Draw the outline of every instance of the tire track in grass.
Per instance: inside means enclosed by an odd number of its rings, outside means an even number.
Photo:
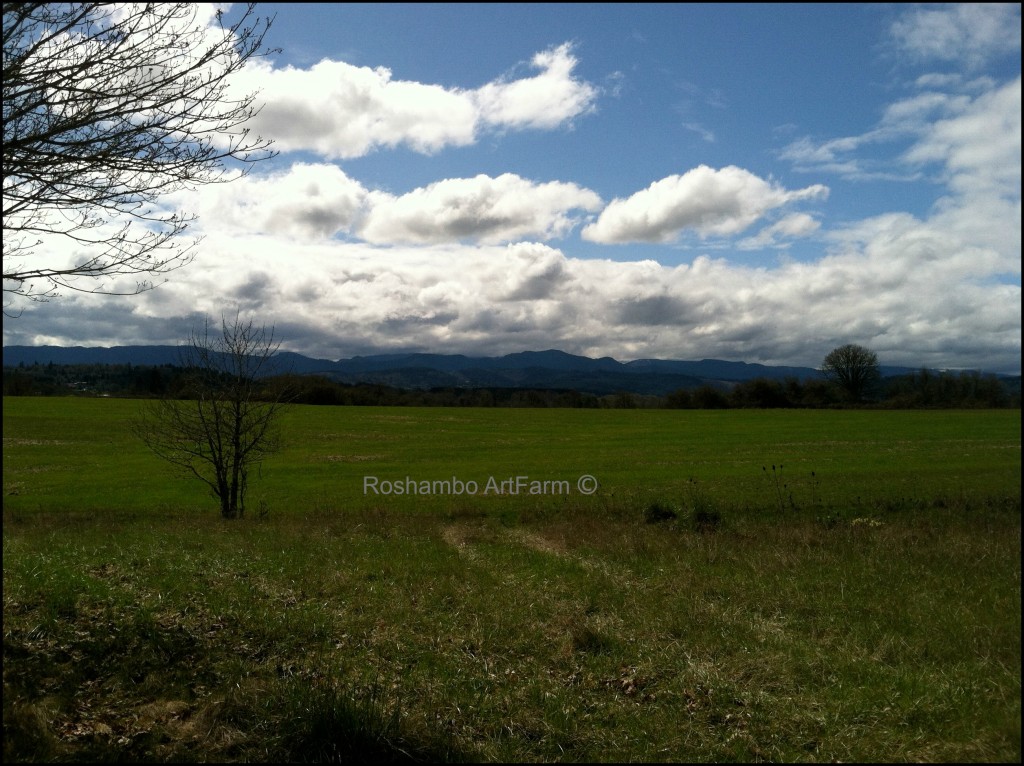
[[[574,564],[588,571],[605,576],[619,586],[626,587],[634,587],[638,584],[637,577],[625,568],[606,561],[574,553],[563,544],[539,533],[522,528],[504,530],[502,537],[491,537],[489,533],[476,530],[460,524],[452,524],[442,529],[442,539],[461,556],[474,564],[487,566],[483,557],[476,547],[477,543],[499,541],[503,539],[515,545],[548,555],[562,561]]]
[[[473,531],[463,525],[454,524],[446,527],[442,530],[442,538],[446,544],[455,549],[460,556],[465,558],[470,562],[474,564],[479,564],[481,559],[479,552],[472,546]]]
[[[507,530],[505,536],[511,542],[577,565],[588,571],[600,574],[606,577],[617,585],[623,587],[631,587],[637,584],[637,578],[626,569],[602,559],[597,559],[572,552],[560,543],[535,532],[521,528]]]

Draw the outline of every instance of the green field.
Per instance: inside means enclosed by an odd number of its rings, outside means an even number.
[[[178,477],[128,433],[139,402],[113,399],[4,398],[4,760],[338,760],[346,758],[548,761],[840,760],[1020,761],[1020,411],[814,411],[530,410],[294,407],[282,422],[286,445],[252,480],[247,518],[225,523],[201,484]],[[364,493],[366,481],[418,487],[414,494]],[[646,523],[654,503],[677,514],[662,523]],[[581,493],[577,480],[587,474],[599,482],[593,494]]]
[[[805,411],[759,410],[728,411],[391,408],[323,408],[297,406],[284,418],[285,450],[267,463],[252,488],[253,499],[263,499],[275,513],[292,514],[317,509],[343,512],[383,504],[390,510],[437,512],[454,507],[531,509],[538,505],[525,486],[515,497],[484,493],[488,480],[569,481],[569,501],[586,507],[675,498],[694,481],[720,504],[751,507],[778,506],[775,483],[764,471],[774,465],[787,486],[784,505],[806,509],[816,505],[847,509],[902,501],[1020,496],[1020,411]],[[5,510],[147,511],[161,508],[207,514],[210,501],[201,484],[179,479],[131,434],[128,426],[140,403],[130,399],[4,398]],[[459,479],[478,483],[477,495],[434,494],[412,497],[363,495],[366,476],[390,481]],[[594,475],[601,487],[593,496],[582,496],[575,485],[580,475]],[[552,497],[544,496],[540,504],[556,505]]]

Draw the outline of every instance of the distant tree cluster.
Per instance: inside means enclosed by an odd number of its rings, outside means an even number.
[[[3,392],[5,396],[103,395],[122,397],[149,397],[162,395],[174,387],[181,374],[181,369],[170,365],[148,366],[125,364],[82,364],[60,365],[51,363],[15,367],[5,367],[3,374]]]
[[[956,374],[947,372],[937,373],[922,368],[918,373],[885,379],[885,400],[888,405],[897,408],[984,408],[1021,407],[1021,391],[1020,378],[1002,380],[993,375],[984,375],[976,371],[961,372]]]
[[[852,400],[846,391],[826,381],[816,380],[801,381],[790,378],[782,381],[763,378],[742,382],[725,391],[709,386],[675,392],[666,397],[664,406],[671,408],[699,409],[750,408],[838,408],[852,406],[866,406],[896,409],[907,408],[991,408],[1020,407],[1020,378],[1003,380],[993,375],[984,375],[976,371],[955,373],[949,372],[937,373],[924,370],[918,373],[881,379],[875,382],[872,399]]]
[[[665,406],[674,409],[776,408],[814,408],[837,406],[841,398],[836,390],[825,381],[817,380],[802,381],[795,378],[787,378],[783,381],[766,378],[758,378],[738,383],[725,390],[707,384],[692,390],[685,389],[674,392],[666,398]]]
[[[369,406],[431,406],[454,407],[531,407],[598,408],[610,406],[609,401],[615,397],[603,397],[575,391],[525,389],[496,387],[474,388],[439,387],[423,390],[397,388],[380,384],[345,384],[320,376],[289,376],[281,380],[294,394],[293,402],[316,405]]]

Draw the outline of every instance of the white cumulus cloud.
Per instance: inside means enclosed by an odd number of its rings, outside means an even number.
[[[482,120],[491,125],[518,129],[529,128],[550,129],[569,122],[576,117],[591,111],[599,91],[596,87],[573,78],[573,71],[579,61],[572,54],[572,44],[566,43],[558,47],[535,55],[531,64],[541,72],[531,78],[499,80],[485,85],[471,94]]]
[[[287,67],[277,68],[265,61],[250,65],[234,86],[246,91],[259,90],[263,108],[252,120],[251,130],[274,140],[281,151],[312,151],[327,159],[349,159],[363,156],[381,148],[407,147],[429,155],[449,146],[472,145],[485,129],[551,129],[571,123],[574,118],[593,110],[598,88],[573,76],[577,62],[568,43],[534,55],[531,65],[540,71],[535,76],[516,79],[499,78],[476,89],[463,89],[394,78],[393,71],[385,67],[369,68],[326,59],[308,68]]]
[[[336,166],[323,163],[297,163],[283,170],[263,175],[251,175],[236,179],[229,184],[204,187],[194,192],[180,192],[172,200],[188,210],[198,212],[200,225],[206,231],[243,232],[261,232],[278,236],[288,236],[304,241],[327,239],[350,230],[361,218],[368,191]]]
[[[809,236],[820,228],[820,222],[810,215],[805,213],[795,213],[785,217],[761,230],[754,236],[743,240],[736,244],[739,249],[757,249],[768,247],[778,246],[790,240]]]
[[[666,177],[625,199],[615,199],[604,209],[597,221],[583,229],[582,236],[586,240],[603,243],[646,242],[664,243],[674,241],[683,231],[692,230],[702,237],[713,235],[731,235],[742,231],[774,209],[798,200],[819,199],[828,196],[827,186],[815,185],[792,192],[734,165],[718,170],[702,165],[683,174]]]
[[[554,181],[539,183],[509,173],[493,178],[482,174],[472,178],[447,179],[398,195],[367,189],[337,166],[327,163],[297,163],[280,172],[236,178],[232,183],[176,193],[170,200],[181,209],[198,212],[201,232],[254,233],[291,238],[308,243],[336,238],[359,239],[378,245],[410,244],[427,245],[462,242],[493,244],[527,239],[546,240],[567,237],[587,212],[599,210],[603,203],[598,194],[572,183]]]
[[[488,244],[527,238],[551,239],[565,236],[579,221],[572,211],[592,211],[600,208],[602,202],[597,194],[574,184],[558,182],[536,183],[507,172],[497,178],[481,175],[471,178],[442,180],[398,197],[379,192],[372,195],[370,211],[358,233],[364,240],[377,244],[405,243],[428,244],[470,240]]]
[[[936,7],[919,7],[901,17],[891,26],[890,33],[899,48],[917,60],[960,62],[974,69],[981,66],[994,56],[1019,51],[1021,44],[1021,17],[1019,4],[999,3],[971,3],[967,4],[946,4]]]
[[[903,160],[913,164],[940,163],[946,166],[947,180],[955,192],[989,193],[1020,198],[1021,174],[1021,77],[982,94],[974,99],[956,99],[957,108],[950,110],[943,118],[929,123],[921,129],[919,140],[905,153]]]

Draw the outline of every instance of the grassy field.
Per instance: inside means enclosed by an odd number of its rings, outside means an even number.
[[[199,483],[178,478],[127,433],[137,402],[114,399],[4,399],[4,760],[291,761],[341,760],[664,761],[1020,761],[1020,412],[489,410],[295,407],[283,423],[287,446],[254,477],[247,519],[225,523]],[[364,493],[368,476],[380,486],[441,481],[477,482],[477,492]],[[578,478],[589,475],[599,481],[594,494],[582,493]]]

